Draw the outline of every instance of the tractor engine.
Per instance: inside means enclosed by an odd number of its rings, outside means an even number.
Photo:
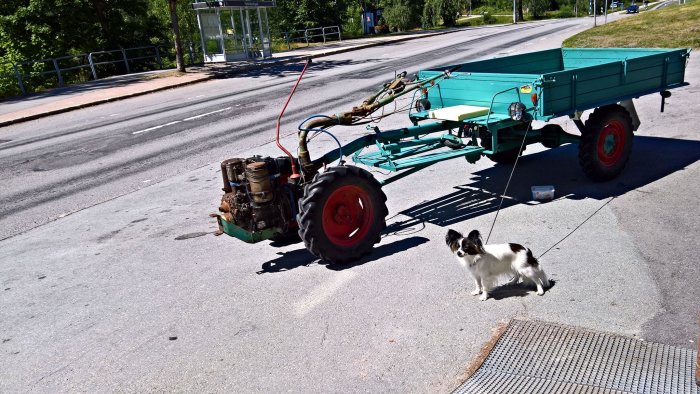
[[[291,161],[290,157],[282,157],[274,158],[268,157],[255,156],[245,159],[239,158],[229,159],[221,162],[221,170],[223,181],[224,191],[219,208],[220,213],[217,217],[220,232],[235,233],[237,237],[247,242],[257,242],[261,240],[270,238],[277,234],[283,234],[296,228],[296,207],[299,191],[297,186],[288,182],[288,178],[292,174]]]

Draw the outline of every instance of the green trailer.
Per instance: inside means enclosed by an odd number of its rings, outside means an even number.
[[[401,73],[351,111],[330,115],[313,115],[299,126],[298,158],[279,145],[288,155],[277,159],[257,157],[224,161],[221,166],[225,193],[217,215],[220,231],[251,243],[296,231],[312,254],[330,262],[341,263],[354,260],[370,252],[385,227],[386,198],[380,187],[437,162],[462,157],[472,163],[484,156],[498,163],[513,163],[528,145],[538,143],[552,149],[568,142],[579,144],[579,161],[585,174],[594,181],[610,180],[621,173],[631,152],[633,134],[640,124],[632,99],[660,92],[662,113],[671,89],[687,85],[683,79],[690,49],[665,49],[612,48],[608,49],[555,49],[423,70],[412,79]],[[372,124],[385,115],[385,107],[401,97],[409,99],[406,108],[411,125],[393,130],[381,130]],[[309,136],[327,132],[338,142],[338,148],[312,160],[307,144]],[[330,127],[367,125],[368,133],[344,145],[329,131]],[[582,134],[573,136],[552,122],[533,130],[532,121],[546,121],[565,116],[571,118]],[[396,174],[380,182],[362,168],[345,164],[345,157],[361,165],[385,169]],[[584,124],[581,118],[583,111],[594,109]],[[278,135],[283,109],[278,120]],[[267,170],[262,176],[256,170]]]

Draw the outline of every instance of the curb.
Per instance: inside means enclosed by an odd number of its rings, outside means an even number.
[[[417,39],[431,37],[459,32],[466,29],[451,29],[449,30],[403,37],[395,39],[336,49],[309,55],[300,55],[281,60],[262,63],[251,63],[224,73],[223,74],[230,76],[251,70],[267,68],[302,61],[306,59],[313,59],[323,57],[374,47]],[[53,115],[64,113],[97,105],[148,94],[169,89],[181,87],[218,78],[214,75],[209,75],[199,79],[146,90],[122,95],[105,99],[100,99],[87,103],[79,104],[13,119],[5,121],[0,121],[0,127],[2,127],[33,120]]]

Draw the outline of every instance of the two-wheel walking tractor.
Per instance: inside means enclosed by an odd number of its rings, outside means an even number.
[[[579,162],[585,174],[594,181],[610,180],[621,173],[631,152],[633,135],[640,123],[632,99],[654,93],[661,93],[661,112],[670,89],[688,85],[683,80],[690,49],[556,49],[423,70],[412,79],[401,73],[351,111],[327,116],[315,114],[299,126],[298,158],[279,145],[279,117],[277,125],[278,146],[288,154],[279,158],[259,157],[229,159],[221,163],[224,191],[217,217],[219,231],[248,242],[256,242],[297,232],[310,252],[327,262],[342,263],[355,260],[370,252],[386,226],[386,198],[381,186],[443,160],[461,157],[472,163],[484,156],[498,163],[515,161],[528,144],[540,143],[551,149],[567,143],[577,143]],[[407,112],[412,126],[383,131],[370,125],[386,114],[386,108]],[[314,159],[308,151],[308,139],[319,133],[328,133],[338,142],[338,148]],[[368,125],[366,135],[343,145],[328,131],[332,126]],[[533,120],[545,121],[564,116],[571,117],[581,136],[567,133],[557,124],[550,123],[536,129],[531,128]],[[345,164],[344,158],[349,158],[355,163],[396,173],[380,183],[364,168]],[[582,111],[594,109],[584,124],[581,118]],[[396,101],[400,96],[407,104],[401,109]]]

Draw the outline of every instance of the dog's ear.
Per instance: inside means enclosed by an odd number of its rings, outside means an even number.
[[[472,230],[469,234],[467,238],[467,239],[475,245],[478,250],[478,252],[482,254],[485,253],[481,236],[478,230]]]
[[[459,244],[459,240],[464,237],[463,236],[462,234],[454,230],[450,229],[449,229],[447,234],[445,238],[446,242],[446,243],[450,248],[453,253],[459,249],[460,245]]]

